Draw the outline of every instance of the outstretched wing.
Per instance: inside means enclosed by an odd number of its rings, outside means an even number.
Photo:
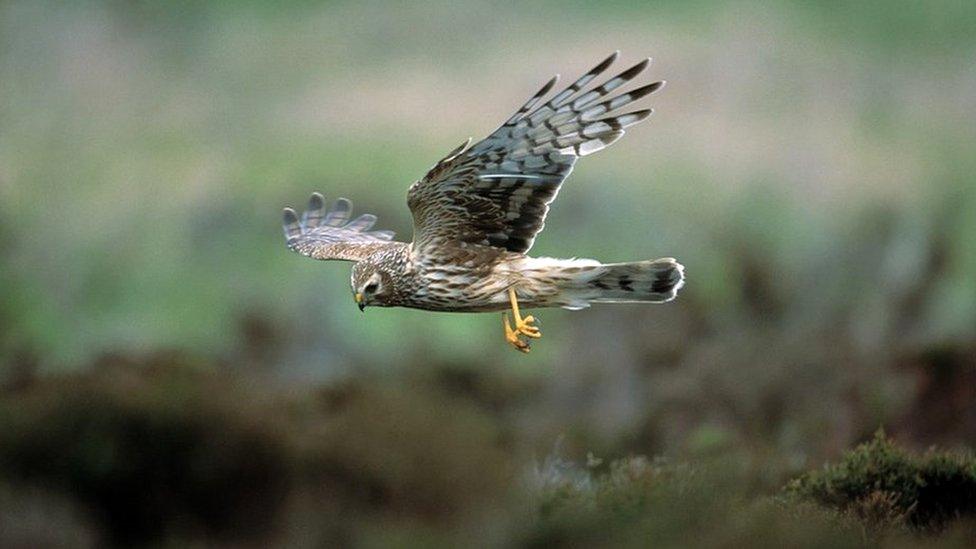
[[[283,214],[283,225],[287,246],[297,253],[319,260],[338,260],[357,261],[389,243],[394,237],[393,231],[368,231],[378,219],[374,215],[364,214],[350,221],[352,210],[352,202],[340,197],[330,210],[326,210],[324,197],[316,192],[311,195],[307,208],[300,220],[293,208],[285,208]]]
[[[455,241],[489,245],[520,253],[527,251],[542,228],[550,205],[578,158],[601,150],[622,137],[625,128],[644,120],[652,113],[650,109],[614,114],[617,110],[659,89],[665,82],[654,82],[611,97],[611,93],[642,73],[651,61],[646,59],[588,91],[581,91],[611,66],[620,53],[616,52],[540,106],[536,107],[555,85],[558,76],[552,79],[497,130],[483,140],[468,148],[470,140],[453,151],[430,170],[425,177],[411,186],[407,201],[414,218],[414,245],[420,248]]]

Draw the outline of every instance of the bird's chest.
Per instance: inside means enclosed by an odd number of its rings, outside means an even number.
[[[462,262],[442,264],[427,265],[417,269],[412,279],[412,286],[410,294],[407,298],[408,306],[433,310],[452,311],[466,311],[490,309],[493,302],[493,294],[504,291],[504,285],[495,279],[490,265],[480,264],[470,265]]]

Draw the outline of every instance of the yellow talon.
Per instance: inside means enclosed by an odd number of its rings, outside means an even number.
[[[530,315],[523,318],[520,314],[517,301],[517,297],[514,289],[510,288],[509,294],[514,322],[514,329],[509,322],[508,312],[504,313],[503,320],[506,341],[513,345],[516,349],[524,353],[528,353],[530,349],[529,343],[523,340],[518,336],[523,335],[530,338],[541,338],[541,333],[538,327],[534,325],[536,319]]]
[[[530,347],[529,343],[519,338],[519,332],[510,327],[508,313],[506,312],[503,316],[503,323],[505,331],[505,340],[512,345],[518,350],[524,353],[528,353],[530,351]]]

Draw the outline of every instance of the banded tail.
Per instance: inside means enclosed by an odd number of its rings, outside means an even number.
[[[542,259],[547,265],[533,265],[546,273],[536,281],[556,284],[556,294],[540,301],[548,302],[548,306],[559,306],[573,310],[585,308],[592,303],[621,302],[644,302],[661,303],[673,300],[684,284],[684,267],[673,258],[622,263],[602,264],[592,260],[558,260]]]

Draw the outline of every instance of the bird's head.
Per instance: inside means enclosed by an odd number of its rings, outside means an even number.
[[[392,306],[393,288],[393,277],[379,265],[364,260],[354,264],[351,277],[351,286],[354,299],[362,312],[366,306]]]

